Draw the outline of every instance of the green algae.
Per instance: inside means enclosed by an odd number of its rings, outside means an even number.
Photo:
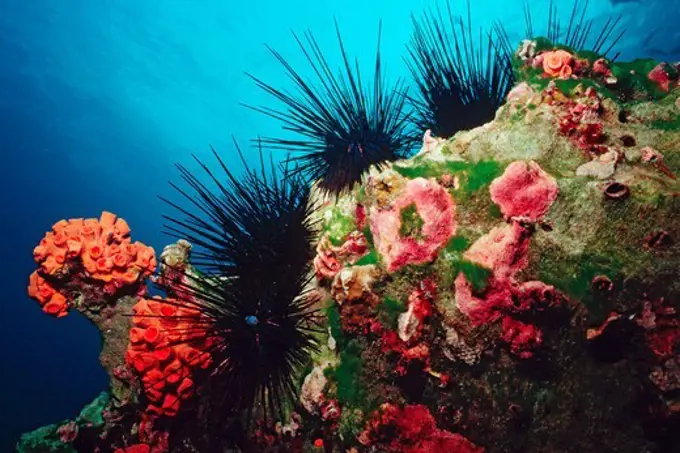
[[[362,204],[366,199],[366,193],[364,185],[360,186],[357,192],[356,199],[356,200],[358,204]]]
[[[542,36],[539,36],[532,38],[536,45],[535,51],[537,53],[545,51],[553,50],[554,46],[553,42],[549,38]]]
[[[499,219],[503,217],[499,206],[494,203],[493,203],[491,204],[490,204],[487,210],[489,217],[496,219]]]
[[[71,444],[62,442],[57,428],[69,422],[66,420],[61,423],[45,426],[31,432],[23,434],[17,444],[16,449],[17,453],[77,453]],[[104,425],[104,420],[102,414],[103,409],[109,404],[110,396],[108,392],[102,392],[90,403],[84,407],[76,418],[75,423],[79,426],[98,427]]]
[[[375,249],[374,240],[372,232],[368,225],[363,228],[362,232],[366,241],[367,245],[368,253],[359,259],[354,265],[367,265],[371,264],[376,265],[381,261],[380,255],[378,253]]]
[[[465,237],[457,235],[451,238],[446,246],[446,250],[452,253],[463,252],[471,245],[471,241]]]
[[[336,207],[333,207],[328,209],[324,215],[323,231],[328,234],[328,237],[333,245],[338,246],[343,244],[348,234],[355,230],[356,226],[354,217],[342,213],[340,209]]]
[[[605,276],[611,280],[615,286],[619,285],[623,278],[621,261],[616,257],[590,252],[567,257],[563,256],[554,257],[547,254],[541,254],[538,260],[537,275],[539,280],[554,287],[571,298],[578,301],[585,305],[591,315],[596,319],[604,319],[609,309],[598,299],[593,291],[592,282],[596,276]]]
[[[354,265],[358,266],[369,265],[376,265],[379,263],[380,259],[379,255],[375,249],[371,249],[369,253],[360,258]]]
[[[366,402],[366,392],[361,383],[361,378],[363,367],[361,356],[362,350],[356,340],[351,340],[342,348],[339,365],[328,372],[328,377],[332,379],[336,385],[336,393],[338,400],[341,404],[349,404],[355,406],[363,406]]]
[[[362,232],[366,240],[368,245],[370,248],[374,247],[374,240],[372,232],[369,226],[365,226]]]
[[[617,203],[608,203],[605,208],[605,213],[611,221],[610,225],[601,227],[598,233],[599,240],[598,249],[615,257],[620,261],[624,263],[623,270],[627,276],[651,276],[656,275],[664,268],[680,259],[680,248],[676,243],[666,249],[658,250],[646,246],[646,241],[654,232],[665,231],[673,238],[680,238],[680,228],[677,222],[668,223],[668,219],[676,218],[680,210],[680,198],[656,192],[651,188],[641,185],[631,187],[631,195],[628,200]],[[671,281],[668,286],[672,286],[678,282]]]
[[[104,424],[104,421],[102,413],[103,409],[107,406],[111,398],[108,392],[102,392],[93,402],[84,407],[79,414],[77,421],[86,423],[93,426],[100,426]]]
[[[337,387],[337,395],[338,401],[342,404],[361,405],[365,403],[366,393],[360,381],[361,373],[363,368],[361,358],[362,349],[358,341],[348,338],[342,328],[341,317],[338,306],[331,300],[325,308],[331,334],[337,343],[337,348],[340,352],[340,362],[336,367],[328,368],[324,371],[325,375],[335,383]]]
[[[668,273],[678,275],[672,263],[677,263],[678,248],[656,251],[645,246],[645,239],[653,232],[667,229],[671,237],[678,237],[680,232],[676,225],[667,221],[680,211],[680,198],[661,193],[656,183],[646,178],[639,178],[630,188],[630,197],[622,200],[610,200],[605,198],[600,187],[577,178],[567,184],[560,180],[560,196],[550,215],[550,222],[557,226],[553,233],[544,233],[533,241],[530,250],[532,271],[526,276],[552,285],[572,299],[583,304],[594,319],[602,321],[613,307],[602,295],[593,291],[592,282],[596,276],[603,275],[612,281],[615,290],[621,287],[622,281],[629,278],[645,279]],[[669,287],[675,286],[674,281],[669,281]],[[606,223],[597,221],[606,218]]]
[[[408,166],[395,165],[393,169],[403,176],[412,179],[420,177],[425,178],[438,177],[444,174],[449,174],[460,177],[460,189],[454,189],[454,193],[461,199],[466,198],[472,194],[489,185],[491,181],[501,174],[502,170],[501,164],[493,160],[484,160],[474,163],[463,161],[453,161],[439,162],[427,161],[421,164],[412,166]]]
[[[664,91],[654,82],[650,80],[647,75],[661,62],[653,59],[637,59],[629,62],[614,63],[611,68],[612,73],[618,80],[616,84],[616,90],[625,93],[643,93],[648,99],[659,100],[669,95]]]
[[[392,167],[395,171],[406,178],[413,179],[421,177],[424,178],[437,177],[446,172],[447,164],[438,162],[427,161],[418,165],[404,166],[396,164]],[[461,164],[461,162],[455,162],[455,164]]]
[[[501,165],[495,161],[481,161],[473,165],[473,167],[467,172],[467,186],[464,191],[471,192],[475,192],[487,186],[502,173]]]
[[[368,413],[376,407],[377,396],[371,394],[365,384],[365,365],[362,356],[365,349],[365,339],[354,339],[347,342],[344,347],[340,349],[340,361],[337,366],[324,370],[325,375],[334,385],[336,397],[341,406],[358,408],[364,413]]]
[[[617,79],[616,83],[610,86],[606,86],[598,80],[588,77],[564,79],[545,77],[542,69],[528,66],[515,55],[512,61],[512,67],[517,79],[525,81],[539,90],[544,90],[552,80],[561,92],[567,95],[573,95],[577,85],[586,88],[592,87],[603,96],[622,104],[634,98],[644,98],[654,100],[664,99],[669,94],[661,89],[655,82],[649,80],[648,75],[660,62],[653,59],[637,59],[630,62],[613,62],[607,58],[613,76]],[[576,58],[588,61],[590,66],[603,56],[594,52],[586,50],[578,50],[558,43],[554,43],[544,37],[535,38],[537,52],[556,50],[565,50],[573,54]],[[669,65],[666,69],[670,77],[674,77],[674,68]]]
[[[406,304],[402,301],[388,296],[384,298],[377,308],[379,322],[393,330],[397,330],[398,316],[406,310]]]
[[[16,447],[16,453],[76,453],[76,450],[68,443],[63,443],[57,431],[59,424],[55,424],[42,427],[33,431],[22,435]]]
[[[574,95],[578,88],[584,90],[591,87],[603,96],[614,100],[618,100],[617,94],[598,81],[588,78],[564,79],[548,77],[544,77],[542,69],[530,67],[521,67],[516,69],[516,73],[518,78],[527,82],[538,91],[542,91],[546,89],[551,82],[554,82],[557,89],[561,92],[568,96]],[[535,106],[529,109],[531,110],[535,109]]]
[[[474,292],[479,293],[483,292],[486,288],[490,277],[492,273],[492,271],[475,263],[465,260],[460,260],[453,264],[453,273],[456,275],[463,273],[470,284]]]
[[[588,60],[591,66],[594,62],[603,57],[599,54],[595,52],[587,50],[580,50],[573,53],[578,57],[576,58]]]
[[[331,300],[327,304],[324,311],[325,311],[328,322],[330,328],[330,332],[332,336],[336,341],[336,343],[339,348],[343,348],[348,341],[342,328],[341,321],[341,316],[337,304]]]
[[[419,213],[415,204],[416,203],[411,203],[411,204],[401,209],[400,214],[400,218],[401,222],[400,227],[400,235],[402,238],[409,237],[419,240],[423,240],[423,235],[422,230],[425,223]]]
[[[548,79],[555,81],[555,85],[561,92],[571,96],[576,94],[577,89],[582,89],[584,93],[586,89],[591,88],[595,89],[602,96],[616,101],[619,97],[616,93],[599,82],[590,78],[562,79]]]
[[[463,273],[470,284],[474,292],[483,292],[487,287],[489,278],[492,274],[491,270],[463,258],[463,252],[468,249],[471,241],[463,236],[454,236],[440,254],[440,259],[446,263],[448,267],[442,274],[440,271],[440,280],[444,286],[451,286],[454,280],[458,274]]]
[[[675,114],[672,120],[667,120],[663,119],[655,120],[650,123],[650,127],[655,129],[659,129],[665,131],[680,131],[680,114]]]

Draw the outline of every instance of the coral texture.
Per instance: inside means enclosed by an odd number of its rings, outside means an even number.
[[[509,218],[524,219],[531,221],[536,221],[544,215],[557,197],[558,189],[555,179],[543,171],[538,164],[532,161],[526,162],[518,161],[510,164],[501,177],[492,182],[490,188],[491,199],[499,206],[503,215]]]
[[[370,215],[371,230],[377,248],[384,260],[388,270],[393,272],[409,264],[421,264],[433,260],[439,250],[455,232],[456,228],[455,217],[455,204],[445,189],[436,183],[422,178],[417,178],[408,182],[403,190],[389,208],[376,208]],[[415,206],[416,214],[422,221],[418,237],[402,234],[402,222],[401,215],[403,210],[412,205]]]
[[[145,395],[149,402],[146,408],[147,414],[173,416],[177,414],[182,400],[190,398],[194,393],[193,369],[206,369],[211,361],[211,355],[206,350],[209,346],[209,339],[200,335],[200,313],[178,304],[174,300],[140,299],[134,307],[133,325],[130,331],[130,343],[126,355],[126,361],[140,376]]]
[[[30,276],[28,294],[40,303],[44,312],[59,317],[65,316],[72,305],[76,303],[72,288],[81,289],[88,300],[99,299],[112,296],[128,288],[136,286],[143,290],[138,284],[154,272],[156,265],[155,253],[152,249],[139,242],[133,243],[130,238],[130,229],[126,221],[108,212],[103,212],[100,219],[72,219],[58,221],[34,249],[33,255],[40,268]]]

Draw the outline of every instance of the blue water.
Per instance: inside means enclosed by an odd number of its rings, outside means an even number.
[[[401,58],[410,31],[409,14],[433,3],[425,0],[366,0],[286,1],[254,0],[239,3],[223,0],[90,0],[84,1],[0,0],[0,309],[0,452],[10,451],[19,433],[73,416],[108,384],[105,373],[98,364],[99,344],[97,331],[75,312],[59,320],[46,316],[26,294],[27,277],[35,268],[30,251],[55,221],[65,217],[94,217],[105,209],[124,217],[132,227],[133,237],[152,246],[159,252],[168,241],[160,232],[165,207],[156,196],[171,193],[166,180],[176,178],[173,162],[189,163],[191,152],[207,158],[210,144],[216,147],[235,168],[240,168],[231,147],[231,133],[245,145],[250,138],[278,131],[276,122],[239,106],[239,102],[271,105],[268,98],[243,74],[245,70],[286,87],[287,81],[263,44],[271,43],[297,67],[305,67],[289,32],[311,28],[332,64],[339,63],[332,18],[338,19],[348,51],[368,67],[373,63],[378,21],[383,20],[383,56],[390,79],[408,76]],[[621,13],[628,33],[618,46],[623,59],[645,56],[680,61],[680,0],[592,0],[589,14],[592,18]],[[521,0],[473,0],[473,21],[482,27],[501,19],[516,41],[524,30]],[[536,21],[546,17],[548,0],[531,2]],[[455,2],[455,10],[463,12],[465,2]],[[570,3],[559,1],[565,14]],[[253,152],[246,159],[256,161]]]

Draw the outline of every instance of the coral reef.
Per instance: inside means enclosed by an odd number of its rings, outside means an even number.
[[[74,306],[91,311],[103,308],[102,303],[108,298],[124,293],[134,293],[134,288],[145,289],[139,284],[155,271],[156,263],[154,250],[139,242],[132,243],[129,235],[130,229],[126,221],[108,212],[103,212],[100,219],[72,219],[58,221],[34,249],[33,255],[40,268],[32,274],[29,280],[29,295],[40,303],[44,312],[57,317],[66,316],[69,308]]]
[[[208,297],[221,284],[239,278],[237,265],[223,266],[233,274],[207,278],[191,266],[191,244],[181,239],[160,254],[160,273],[151,278],[166,294],[150,297],[144,288],[156,265],[153,250],[130,240],[128,224],[105,212],[99,220],[74,219],[57,223],[33,253],[41,268],[30,276],[29,292],[46,313],[60,318],[74,308],[89,317],[104,334],[103,364],[113,379],[111,390],[86,415],[24,435],[18,449],[27,452],[206,452],[216,425],[239,449],[219,451],[361,453],[601,452],[658,453],[680,450],[680,181],[680,80],[676,65],[650,60],[618,62],[597,51],[578,50],[579,37],[569,34],[568,47],[542,37],[523,41],[511,59],[516,84],[492,121],[444,140],[425,133],[422,150],[410,159],[382,163],[362,179],[353,173],[329,199],[327,187],[319,187],[300,206],[318,233],[305,256],[311,263],[302,296],[319,330],[308,329],[309,342],[320,346],[304,356],[296,350],[279,387],[250,382],[228,387],[263,389],[258,402],[277,397],[278,388],[298,398],[277,406],[279,412],[240,406],[217,421],[209,407],[231,405],[231,393],[220,394],[217,379],[238,379],[224,370],[231,357],[214,346],[238,344],[235,336],[268,319],[277,333],[279,317],[245,310],[218,314],[241,327],[211,328],[216,305],[186,303],[194,296]],[[252,276],[238,301],[259,293],[258,278],[286,284],[269,261]],[[276,259],[296,252],[280,241]],[[272,341],[263,329],[248,345]],[[223,253],[217,240],[205,257]],[[266,183],[258,194],[270,200]]]
[[[541,451],[671,451],[680,445],[675,427],[680,420],[678,385],[680,251],[675,238],[680,234],[677,173],[680,165],[677,98],[680,94],[677,75],[667,66],[645,60],[620,64],[594,52],[580,52],[542,38],[524,42],[512,62],[518,82],[492,122],[443,141],[426,132],[420,154],[368,176],[363,186],[319,211],[323,231],[339,245],[363,231],[367,247],[359,261],[335,259],[332,273],[319,276],[318,283],[328,296],[329,348],[319,354],[306,381],[302,412],[322,424],[319,407],[326,400],[338,401],[337,438],[323,431],[325,451]],[[323,262],[329,249],[322,240],[317,261]]]
[[[194,339],[194,333],[200,323],[200,313],[178,305],[171,300],[140,299],[133,307],[133,325],[130,331],[130,344],[126,353],[126,363],[139,374],[144,388],[144,393],[149,402],[145,412],[154,415],[173,416],[177,414],[181,401],[190,398],[193,392],[192,368],[205,369],[211,364],[211,356],[207,351],[206,338]]]
[[[395,194],[390,193],[395,199],[389,202],[389,206],[369,206],[369,212],[371,231],[377,249],[388,270],[393,272],[409,264],[422,264],[433,260],[439,250],[455,232],[455,204],[445,189],[435,182],[429,181],[423,178],[416,178],[403,184],[403,192]],[[376,187],[371,189],[380,192],[382,181],[375,181]]]

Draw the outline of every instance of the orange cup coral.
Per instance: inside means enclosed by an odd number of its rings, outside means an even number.
[[[129,236],[130,229],[126,221],[108,212],[103,212],[100,219],[81,219],[61,220],[53,225],[52,231],[47,233],[33,252],[35,261],[40,264],[40,269],[31,275],[28,290],[29,295],[40,303],[46,313],[59,317],[66,315],[70,304],[69,296],[83,288],[71,287],[90,283],[101,288],[104,294],[111,296],[121,288],[139,283],[154,272],[156,265],[155,251],[139,242],[132,243]]]
[[[211,343],[206,333],[205,322],[198,311],[181,305],[170,299],[141,299],[133,308],[133,326],[130,332],[130,341],[126,354],[126,363],[139,375],[148,404],[145,412],[152,416],[176,416],[182,403],[193,395],[194,386],[193,375],[195,370],[208,368],[212,360],[209,350]]]
[[[63,295],[59,293],[42,277],[36,271],[31,274],[29,281],[28,293],[30,297],[35,299],[39,302],[43,309],[43,311],[57,317],[62,317],[67,314],[68,306],[67,300]]]
[[[572,54],[564,50],[556,50],[543,53],[543,66],[544,74],[552,77],[569,78],[572,74],[573,71],[572,66],[574,59]]]

